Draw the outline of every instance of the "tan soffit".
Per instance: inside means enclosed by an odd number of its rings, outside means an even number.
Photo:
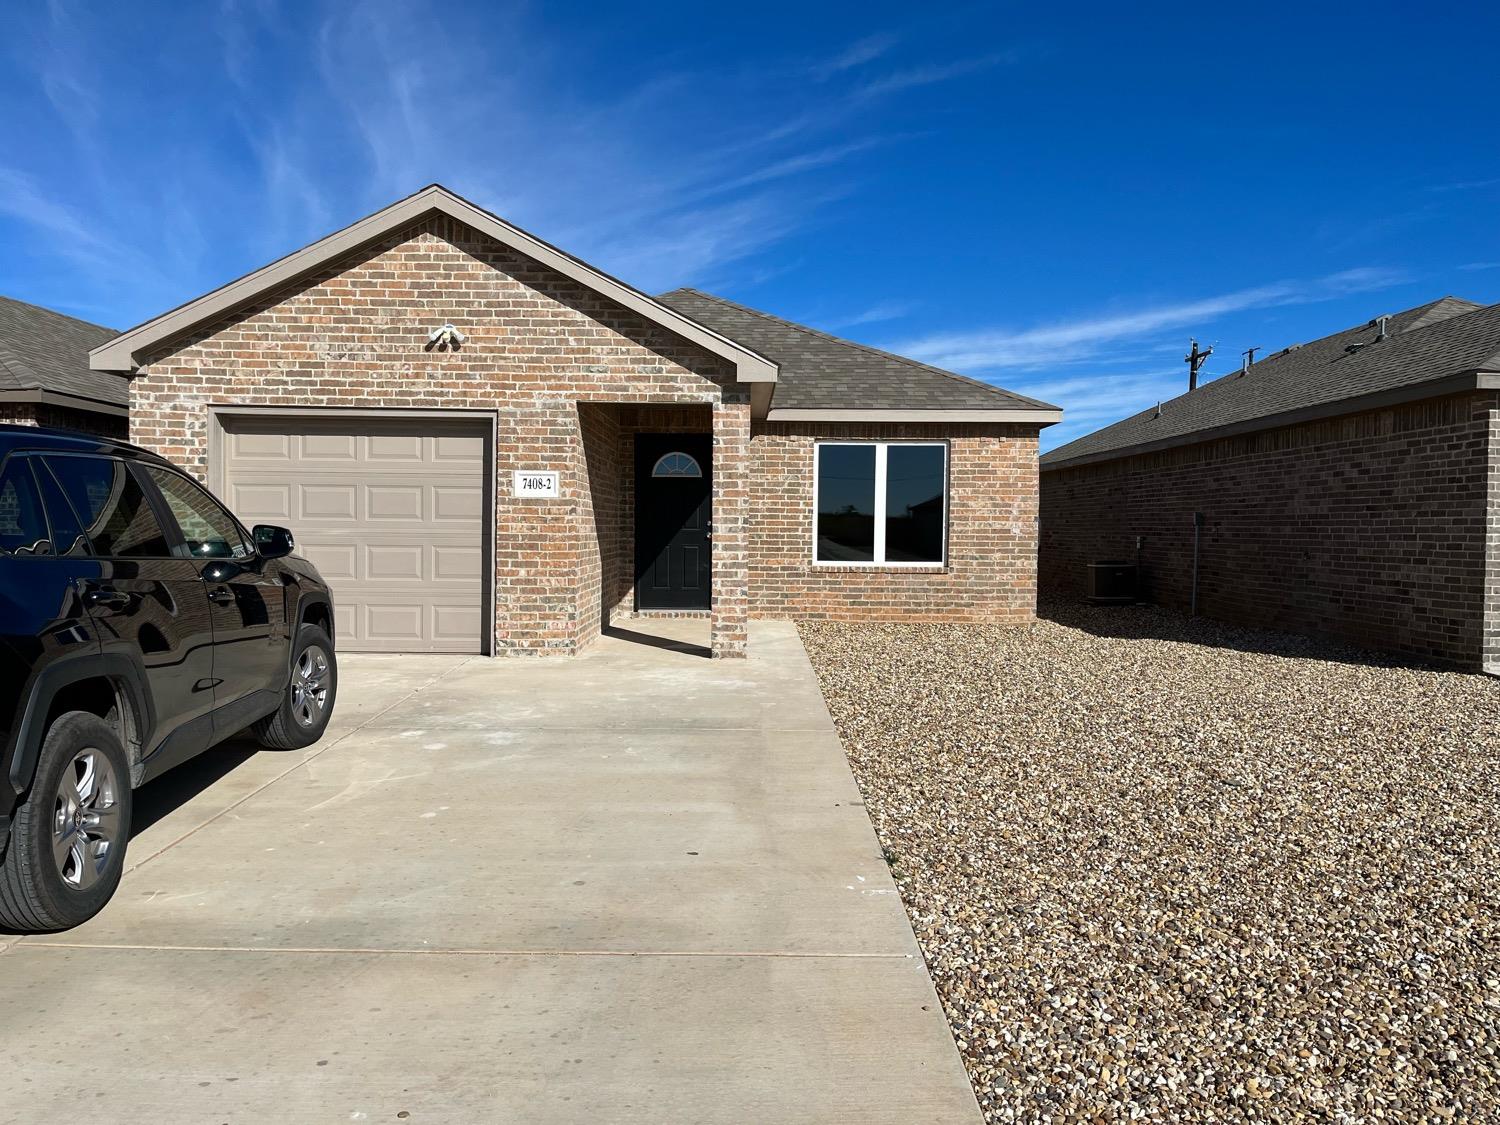
[[[11,391],[0,391],[0,401],[52,405],[119,417],[128,417],[127,407],[59,392],[37,389],[24,389]]]
[[[125,332],[90,351],[90,368],[129,374],[135,370],[143,353],[226,313],[342,255],[435,212],[449,216],[538,261],[733,364],[739,383],[775,383],[777,364],[507,222],[438,185],[432,185],[345,228],[222,287]]]

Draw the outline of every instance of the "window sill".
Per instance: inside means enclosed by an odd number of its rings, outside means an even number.
[[[846,571],[864,572],[873,571],[910,572],[938,574],[947,573],[950,568],[947,564],[939,563],[861,562],[850,561],[832,562],[821,562],[814,560],[811,565],[815,570],[831,572]]]

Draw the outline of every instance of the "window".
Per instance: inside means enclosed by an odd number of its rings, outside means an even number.
[[[937,443],[821,443],[816,446],[815,561],[823,564],[942,565],[945,553],[946,494],[946,445]]]
[[[80,522],[70,503],[63,494],[57,480],[41,460],[33,460],[32,466],[49,522],[56,553],[63,556],[84,557],[89,555],[91,549]]]
[[[694,478],[701,478],[703,474],[698,460],[686,452],[674,451],[663,455],[656,461],[651,474],[653,478],[673,477]]]
[[[107,457],[49,455],[41,459],[51,468],[73,508],[85,522],[85,530],[96,556],[130,558],[164,558],[170,555],[165,534],[143,490],[124,462]]]
[[[146,473],[160,490],[180,529],[184,540],[182,552],[193,558],[246,558],[253,552],[232,517],[205,491],[182,475],[152,466],[146,466]]]
[[[51,548],[47,522],[28,463],[22,457],[11,457],[0,471],[0,556],[24,556],[51,555]]]

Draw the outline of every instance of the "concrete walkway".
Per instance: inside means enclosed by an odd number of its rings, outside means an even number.
[[[980,1119],[965,1074],[797,635],[789,623],[754,623],[749,661],[709,662],[691,642],[706,642],[706,622],[637,622],[573,660],[346,656],[335,723],[318,746],[290,754],[226,746],[142,789],[127,873],[115,901],[94,921],[65,935],[0,939],[0,1122],[63,1119],[175,1122],[972,1122]]]

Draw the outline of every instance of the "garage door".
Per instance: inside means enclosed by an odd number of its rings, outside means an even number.
[[[484,505],[488,436],[486,422],[421,419],[246,416],[224,418],[222,457],[225,498],[244,523],[274,523],[291,527],[300,551],[316,564],[334,591],[338,648],[342,650],[476,653],[484,650]]]

